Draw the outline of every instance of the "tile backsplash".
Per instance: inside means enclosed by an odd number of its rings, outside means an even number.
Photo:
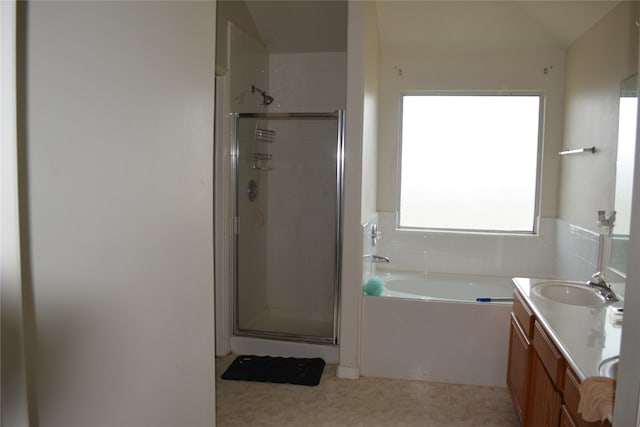
[[[569,223],[563,220],[557,219],[556,246],[556,257],[555,276],[560,279],[585,281],[590,278],[593,273],[602,269],[601,258],[601,249],[603,246],[603,235]]]
[[[375,275],[375,265],[369,255],[378,254],[376,251],[379,245],[379,241],[374,248],[372,237],[371,239],[371,230],[373,225],[378,223],[378,215],[374,214],[368,221],[363,224],[362,223],[363,244],[363,256],[364,254],[363,263],[363,282],[366,282],[371,276]]]
[[[380,212],[362,225],[363,237],[363,254],[375,254],[389,257],[391,262],[380,267],[387,269],[443,273],[558,278],[572,280],[584,280],[599,269],[602,238],[599,234],[555,218],[540,218],[537,235],[527,235],[478,233],[477,234],[396,229],[396,212]],[[366,257],[363,263],[363,281],[374,274],[376,266]],[[382,235],[375,248],[371,246],[371,225],[377,222]]]

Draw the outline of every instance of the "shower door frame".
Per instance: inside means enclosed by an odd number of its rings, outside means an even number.
[[[233,224],[231,250],[233,255],[232,270],[232,279],[233,335],[249,337],[318,344],[330,344],[337,345],[339,341],[340,305],[342,242],[343,231],[342,222],[344,179],[344,149],[345,127],[345,110],[339,110],[327,113],[232,113],[233,125],[231,131],[231,150],[232,202],[233,210],[232,214]],[[335,239],[335,265],[333,294],[333,331],[331,337],[325,337],[273,332],[254,330],[244,330],[239,328],[238,285],[239,235],[238,231],[239,217],[239,197],[241,189],[239,187],[239,121],[243,118],[249,118],[269,120],[303,119],[310,120],[336,120],[336,203],[335,218],[336,222]]]

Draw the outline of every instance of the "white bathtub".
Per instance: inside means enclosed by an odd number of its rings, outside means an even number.
[[[465,384],[504,386],[506,377],[509,330],[511,303],[486,303],[476,302],[476,298],[491,297],[511,297],[513,293],[513,284],[510,278],[458,275],[427,275],[416,273],[377,274],[384,280],[386,289],[381,297],[364,296],[360,369],[362,375],[368,376]]]
[[[502,277],[436,274],[386,272],[378,275],[385,283],[385,290],[382,295],[388,297],[459,302],[475,302],[479,299],[494,298],[502,299],[502,302],[511,303],[508,299],[512,298],[514,286],[511,278]]]

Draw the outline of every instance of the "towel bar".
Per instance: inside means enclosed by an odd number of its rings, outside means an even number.
[[[590,152],[594,154],[596,150],[595,146],[592,146],[594,147],[575,149],[571,150],[561,151],[558,154],[562,156],[576,154],[588,152]]]

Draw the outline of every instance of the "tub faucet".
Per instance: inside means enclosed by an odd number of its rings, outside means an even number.
[[[372,263],[389,263],[390,261],[389,257],[375,255],[373,254],[368,254],[363,256],[363,259],[371,259]]]
[[[585,283],[588,285],[597,288],[597,293],[603,297],[607,301],[618,301],[615,292],[611,288],[609,284],[605,280],[604,276],[601,272],[597,272],[592,275],[590,280]]]

